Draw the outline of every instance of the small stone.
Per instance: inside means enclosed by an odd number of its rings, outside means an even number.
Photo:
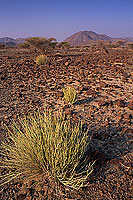
[[[2,106],[4,107],[0,107],[0,110],[1,112],[8,111],[8,109],[10,108],[6,107]]]
[[[126,125],[130,125],[130,121],[126,119],[125,118],[124,122]]]
[[[109,121],[105,121],[105,126],[109,125]]]
[[[8,116],[5,116],[4,118],[5,120],[8,119]]]
[[[99,81],[99,85],[104,88],[108,86],[107,85],[105,82],[101,81],[100,83]]]
[[[21,98],[22,97],[22,93],[20,91],[17,95],[18,98]]]
[[[127,72],[123,72],[123,78],[127,79],[129,76]]]
[[[109,100],[109,98],[106,102],[107,105],[113,105],[113,104],[112,100]]]
[[[109,161],[111,165],[112,164],[117,165],[119,164],[119,160],[115,158]]]
[[[66,61],[65,66],[68,66],[70,64],[67,62]]]
[[[120,100],[116,100],[116,105],[120,107],[125,107],[125,102],[123,100],[119,99]]]
[[[61,92],[57,92],[56,95],[58,97],[63,97],[63,93]]]
[[[130,120],[130,114],[127,113],[123,115],[124,119],[129,120]]]
[[[65,110],[65,114],[67,115],[71,115],[71,110],[69,108]]]
[[[91,114],[89,113],[87,114],[86,115],[87,118],[91,118]]]
[[[113,119],[117,122],[119,122],[122,118],[122,116],[120,115],[118,115]]]
[[[25,197],[27,199],[26,195],[27,195],[25,192],[24,194],[20,194],[17,196],[17,200],[25,200]],[[30,199],[29,198],[29,200],[30,200]]]
[[[99,106],[105,106],[106,104],[106,102],[102,99],[100,99],[98,103]]]
[[[32,200],[32,196],[28,196],[27,198],[26,196],[26,200]]]
[[[43,186],[43,196],[45,196],[46,195],[48,190],[48,186],[44,185],[46,186]]]
[[[128,104],[128,108],[131,110],[133,110],[133,101],[131,100]]]
[[[123,134],[124,132],[125,134],[128,130],[128,128],[124,127],[122,129]]]
[[[91,89],[87,91],[86,90],[86,95],[95,95],[97,92],[95,90],[91,90]]]

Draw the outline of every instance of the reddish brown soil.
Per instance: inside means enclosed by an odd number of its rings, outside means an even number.
[[[81,52],[71,51],[53,55],[49,57],[50,63],[46,66],[38,66],[34,61],[38,54],[25,50],[12,49],[0,50],[0,76],[1,80],[0,85],[0,116],[1,130],[0,128],[1,139],[7,134],[3,125],[5,123],[9,125],[12,119],[17,117],[18,114],[31,112],[38,107],[43,109],[45,100],[48,106],[56,111],[62,107],[66,114],[71,114],[74,120],[80,119],[84,122],[84,126],[88,128],[90,133],[94,134],[87,153],[91,155],[91,159],[96,159],[96,163],[94,167],[94,171],[88,181],[88,187],[84,188],[79,191],[75,191],[67,188],[62,188],[61,192],[57,191],[55,183],[47,177],[44,178],[43,184],[41,183],[37,186],[33,186],[31,181],[22,183],[18,180],[8,184],[1,188],[0,193],[0,199],[5,200],[13,199],[22,200],[49,199],[84,200],[126,200],[131,199],[131,180],[132,176],[131,165],[131,158],[132,126],[131,128],[133,103],[132,99],[133,63],[133,51],[125,48],[121,49],[110,49],[108,54],[101,50],[97,49],[89,50],[85,52]],[[62,88],[68,84],[72,84],[76,89],[77,93],[77,102],[72,106],[68,107],[64,102]]]

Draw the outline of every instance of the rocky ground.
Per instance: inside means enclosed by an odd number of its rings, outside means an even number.
[[[88,151],[93,159],[96,159],[95,169],[88,181],[88,187],[77,191],[71,190],[64,188],[61,193],[56,191],[56,187],[52,180],[45,178],[43,183],[38,186],[32,186],[32,181],[22,183],[19,180],[8,184],[0,189],[0,199],[4,200],[7,199],[27,200],[44,199],[68,199],[108,200],[127,200],[132,198],[131,193],[132,166],[131,164],[132,156],[131,152],[132,134],[132,112],[133,108],[132,91],[133,87],[132,83],[133,79],[133,50],[126,48],[110,49],[108,53],[100,49],[89,49],[85,51],[72,51],[56,53],[49,57],[49,63],[45,66],[40,66],[35,63],[35,59],[38,54],[28,50],[13,49],[0,50],[0,75],[1,79],[0,86],[0,119],[1,129],[0,127],[1,140],[6,134],[4,124],[10,124],[12,119],[16,119],[19,114],[32,112],[38,107],[42,109],[46,101],[48,107],[57,110],[62,108],[66,114],[71,114],[74,120],[80,119],[84,122],[84,126],[88,128],[89,132],[94,134]],[[62,88],[68,84],[72,85],[76,88],[77,94],[77,99],[73,106],[67,106],[64,101]]]

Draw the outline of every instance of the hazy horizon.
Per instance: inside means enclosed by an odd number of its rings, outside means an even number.
[[[92,0],[94,1],[86,0],[69,0],[65,1],[57,0],[25,0],[21,1],[13,0],[0,0],[0,27],[2,28],[0,32],[0,37],[23,38],[34,36],[45,37],[55,37],[58,41],[62,41],[66,38],[79,31],[93,31],[99,34],[105,34],[111,37],[133,37],[133,14],[132,10],[133,6],[133,0],[113,0],[109,1],[101,0]]]

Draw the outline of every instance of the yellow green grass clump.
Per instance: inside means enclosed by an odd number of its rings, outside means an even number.
[[[0,167],[7,169],[8,173],[1,176],[1,185],[5,184],[18,177],[25,177],[32,178],[35,176],[43,175],[46,173],[53,177],[57,182],[69,187],[77,189],[84,186],[89,175],[93,170],[93,163],[88,163],[88,160],[83,156],[90,141],[90,137],[89,139],[87,133],[82,131],[82,124],[79,120],[79,123],[75,124],[69,119],[65,117],[62,111],[55,114],[45,109],[44,113],[37,112],[28,115],[18,119],[19,121],[13,122],[12,126],[8,132],[8,138],[3,141],[0,152],[2,156],[0,164]]]
[[[75,103],[76,97],[76,91],[74,87],[72,86],[68,86],[63,89],[64,97],[65,101],[70,104],[71,104]]]
[[[37,55],[36,62],[38,65],[44,65],[48,63],[48,57],[45,55],[39,55],[38,57]]]

